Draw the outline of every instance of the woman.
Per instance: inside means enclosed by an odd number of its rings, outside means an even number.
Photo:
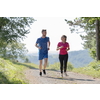
[[[67,71],[66,73],[67,68],[68,54],[68,52],[66,51],[70,50],[69,43],[67,41],[66,43],[67,37],[68,36],[64,35],[61,37],[61,42],[59,42],[57,46],[57,50],[60,50],[59,55],[60,66],[61,74],[62,78],[63,76],[63,69],[64,69],[64,73],[67,77]],[[65,68],[63,68],[63,67],[64,67]]]

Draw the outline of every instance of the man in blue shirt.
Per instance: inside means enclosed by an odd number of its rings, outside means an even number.
[[[42,37],[38,38],[36,42],[36,45],[35,45],[39,50],[39,57],[40,65],[39,63],[40,72],[40,76],[42,76],[42,68],[43,58],[44,60],[44,66],[43,73],[46,74],[46,71],[45,71],[48,61],[48,51],[50,48],[49,49],[50,45],[50,42],[49,37],[46,37],[47,33],[46,30],[42,30]]]

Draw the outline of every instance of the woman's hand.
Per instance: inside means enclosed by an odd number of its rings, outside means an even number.
[[[60,49],[64,47],[65,46],[61,46],[61,47],[58,48]]]
[[[58,46],[56,50],[61,50],[59,49],[63,48],[63,46],[59,47]]]
[[[69,51],[70,49],[71,48],[67,48],[66,51]]]
[[[55,49],[58,51],[59,49],[60,48]]]

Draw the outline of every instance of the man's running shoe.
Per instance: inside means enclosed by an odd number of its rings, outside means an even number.
[[[42,76],[42,72],[40,72],[40,76]]]
[[[46,76],[46,71],[44,70],[43,71],[43,72]]]

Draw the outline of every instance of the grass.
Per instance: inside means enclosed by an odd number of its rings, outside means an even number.
[[[27,68],[35,68],[38,66],[34,64],[29,63],[31,64],[22,63],[14,62],[8,61],[10,60],[5,60],[1,58],[0,59],[0,84],[27,84],[28,82],[25,77],[24,72]]]
[[[5,59],[0,58],[0,84],[28,84],[28,80],[25,78],[24,71],[28,69],[39,69],[38,65],[31,63],[26,63],[12,62],[8,60],[3,60]],[[98,61],[93,61],[95,62],[92,62],[85,67],[76,68],[75,69],[71,63],[68,63],[68,71],[72,71],[74,72],[83,74],[91,76],[95,78],[100,78],[100,61],[96,62]],[[56,64],[53,64],[46,68],[49,70],[60,70],[60,64],[58,63],[54,63]]]
[[[95,62],[92,62],[85,67],[75,68],[71,71],[75,72],[87,75],[92,76],[94,78],[100,78],[100,61],[96,62],[98,61],[93,61]]]

